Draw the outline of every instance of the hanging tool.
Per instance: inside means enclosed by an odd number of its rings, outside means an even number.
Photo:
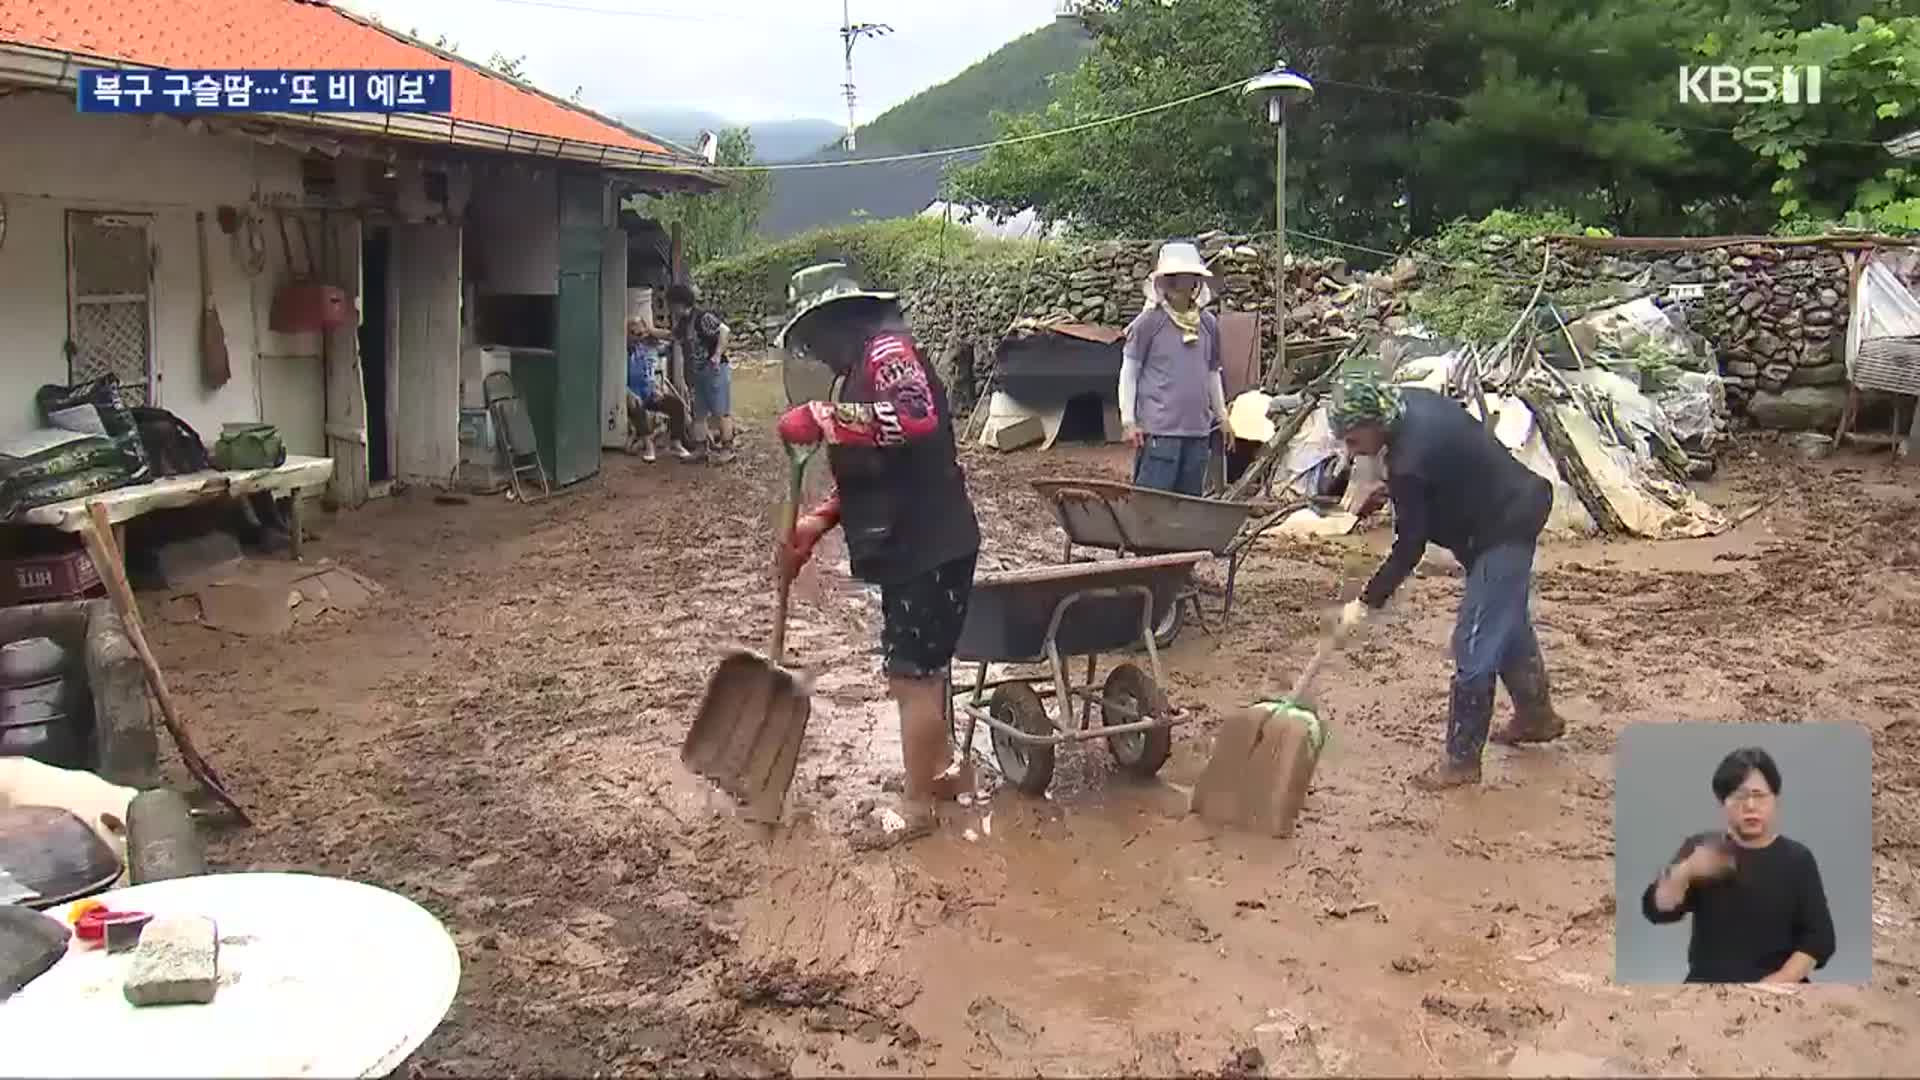
[[[213,301],[206,234],[206,213],[196,212],[196,233],[202,302],[200,329],[201,372],[204,385],[210,389],[219,389],[231,379],[232,372],[225,334],[218,311]]]
[[[1216,734],[1212,755],[1193,790],[1189,811],[1210,823],[1240,827],[1278,837],[1291,836],[1293,822],[1305,798],[1315,764],[1326,740],[1326,727],[1311,704],[1310,691],[1317,674],[1344,633],[1337,625],[1323,640],[1287,694],[1279,699],[1257,703],[1227,718]]]
[[[771,642],[766,656],[741,649],[724,658],[710,679],[702,704],[680,752],[684,763],[742,803],[747,819],[776,825],[793,778],[799,752],[811,712],[810,688],[804,676],[782,667],[791,582],[783,573],[777,586]],[[789,543],[796,523],[806,465],[813,451],[789,446],[789,494],[782,512],[781,544]]]

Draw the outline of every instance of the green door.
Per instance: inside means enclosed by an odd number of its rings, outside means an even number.
[[[550,468],[556,485],[567,485],[597,474],[600,466],[600,434],[602,343],[600,272],[605,232],[603,221],[604,181],[596,174],[562,174],[560,181],[559,244],[559,291],[556,316],[554,418],[554,448]]]

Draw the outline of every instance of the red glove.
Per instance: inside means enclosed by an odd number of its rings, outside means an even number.
[[[782,415],[777,424],[777,433],[785,444],[805,446],[817,444],[824,440],[825,432],[819,417],[819,403],[809,403],[791,407]]]

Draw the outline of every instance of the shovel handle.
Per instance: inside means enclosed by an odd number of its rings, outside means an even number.
[[[806,467],[814,449],[789,446],[787,450],[789,461],[788,493],[781,511],[780,542],[784,545],[790,543],[797,521]],[[784,666],[786,630],[792,579],[782,572],[777,582],[773,627],[769,647],[770,659],[775,666]]]
[[[1335,630],[1324,638],[1314,654],[1300,674],[1288,695],[1289,699],[1298,702],[1303,701],[1320,669],[1332,651],[1340,636],[1339,631]]]

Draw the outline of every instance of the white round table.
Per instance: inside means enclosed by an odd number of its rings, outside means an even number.
[[[381,1077],[391,1072],[431,1034],[445,1016],[459,987],[460,959],[451,937],[435,917],[403,896],[350,880],[292,873],[240,873],[174,879],[108,892],[95,897],[114,909],[210,917],[218,926],[220,982],[212,1004],[134,1008],[121,990],[131,953],[111,955],[70,942],[68,955],[0,1007],[0,1072],[21,1077]],[[46,912],[64,920],[68,905]]]

